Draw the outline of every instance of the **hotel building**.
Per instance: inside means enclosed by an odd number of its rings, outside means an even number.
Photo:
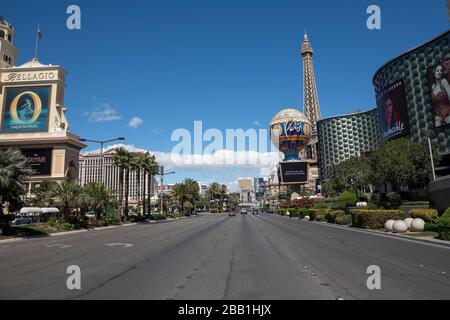
[[[117,198],[120,196],[120,168],[115,165],[114,160],[115,149],[111,149],[103,153],[103,161],[100,152],[87,153],[79,156],[79,178],[81,185],[84,185],[93,182],[103,182],[108,189],[112,191]],[[150,186],[148,180],[144,187],[144,181],[145,173],[142,171],[130,171],[129,183],[129,199],[132,205],[142,199],[143,194],[148,195],[150,190],[152,195],[156,195],[158,188],[158,183],[155,177],[151,177]],[[124,190],[121,195],[125,195],[125,185],[123,185]],[[137,199],[139,195],[141,199]],[[140,186],[139,183],[139,176],[140,178]]]
[[[33,188],[45,180],[62,181],[69,179],[78,179],[78,159],[80,150],[85,147],[78,137],[69,131],[69,124],[65,115],[68,108],[64,105],[65,78],[67,73],[61,66],[41,63],[35,58],[24,64],[16,66],[17,56],[18,51],[14,44],[15,31],[12,25],[0,17],[0,149],[14,148],[20,150],[26,158],[34,173],[27,182],[27,188],[30,194]]]
[[[319,141],[318,146],[318,156],[320,172],[320,180],[323,181],[330,179],[334,172],[335,167],[340,163],[354,156],[358,156],[366,152],[372,151],[378,147],[380,143],[380,129],[378,117],[378,111],[376,108],[371,110],[363,112],[356,112],[346,115],[332,117],[320,120],[317,124]]]

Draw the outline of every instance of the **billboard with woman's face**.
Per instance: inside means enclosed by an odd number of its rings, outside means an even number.
[[[428,73],[432,103],[435,127],[441,127],[450,124],[450,58],[428,69]]]
[[[49,108],[50,96],[50,86],[36,86],[34,87],[23,87],[5,88],[5,103],[3,107],[2,128],[1,132],[6,133],[40,132],[48,131]]]
[[[377,104],[379,112],[381,128],[382,139],[388,139],[402,136],[409,133],[409,127],[407,111],[407,105],[403,80],[399,80],[391,84],[381,91],[377,99]]]

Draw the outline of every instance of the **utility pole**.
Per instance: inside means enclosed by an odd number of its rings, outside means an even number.
[[[431,141],[430,137],[428,137],[428,142],[430,157],[432,169],[433,182],[434,180],[435,182],[436,178],[434,164],[432,148]]]
[[[165,175],[174,174],[176,173],[174,171],[165,173],[164,170],[164,166],[160,166],[160,173],[159,171],[161,185],[160,200],[160,213],[163,214],[164,214],[163,199],[164,183],[163,185],[164,177]]]
[[[83,138],[79,140],[82,142],[91,142],[100,144],[100,182],[104,184],[103,169],[103,156],[104,144],[107,143],[115,141],[122,141],[126,139],[123,137],[118,137],[118,138],[107,140],[100,141],[96,140],[85,139]]]

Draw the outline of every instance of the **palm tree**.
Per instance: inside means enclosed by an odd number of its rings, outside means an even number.
[[[192,179],[188,178],[181,182],[176,184],[172,192],[173,197],[178,201],[181,207],[180,212],[185,213],[184,211],[185,207],[189,207],[188,214],[191,214],[191,209],[195,207],[195,203],[199,200],[199,187],[197,182]]]
[[[98,183],[94,182],[85,185],[82,190],[83,199],[87,207],[91,210],[95,211],[97,220],[101,220],[101,214],[106,212],[108,208],[111,205],[112,201],[111,193],[103,183]]]
[[[137,187],[137,191],[136,197],[138,201],[138,208],[139,206],[140,199],[141,177],[141,171],[143,163],[143,156],[140,154],[133,154],[132,152],[130,160],[130,168],[131,172],[135,172],[136,174],[137,184],[136,182]],[[138,215],[140,215],[142,211],[138,210]]]
[[[9,198],[7,197],[14,198],[25,191],[23,186],[28,177],[33,174],[33,170],[29,166],[26,159],[19,150],[13,149],[8,149],[6,150],[0,150],[0,204],[3,204],[4,199]]]
[[[216,203],[216,200],[219,200],[221,192],[221,188],[220,184],[214,182],[210,184],[207,194],[209,199],[213,201],[213,203]]]
[[[154,175],[158,173],[159,171],[159,165],[156,161],[154,155],[151,155],[147,154],[143,162],[143,170],[145,174],[144,177],[144,187],[147,183],[148,195],[147,194],[148,200],[148,204],[147,202],[148,208],[148,212],[152,211],[151,210],[151,201],[152,183]],[[144,212],[145,214],[145,193],[144,191],[143,200],[143,204]]]
[[[80,186],[74,180],[68,180],[56,185],[52,192],[52,197],[54,197],[59,205],[62,216],[62,220],[65,221],[68,216],[73,210],[78,207],[79,202],[80,198],[81,190]]]
[[[122,212],[128,218],[128,196],[129,190],[128,186],[129,174],[129,170],[131,154],[129,151],[122,147],[116,149],[113,159],[114,163],[119,169],[119,203],[120,207],[124,209]],[[125,191],[125,209],[123,203],[124,182],[126,186]]]

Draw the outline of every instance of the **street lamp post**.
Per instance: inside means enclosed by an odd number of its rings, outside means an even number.
[[[101,183],[104,183],[103,174],[103,154],[104,144],[115,141],[122,141],[126,139],[123,137],[119,137],[113,139],[100,141],[81,138],[80,141],[85,142],[91,142],[100,144],[101,148],[100,149],[100,177]]]
[[[164,177],[165,175],[174,174],[176,173],[174,171],[165,173],[164,170],[164,166],[160,166],[160,170],[159,174],[160,176],[161,188],[160,203],[161,211],[160,209],[161,214],[164,214],[163,205],[163,189],[164,183],[163,185]]]
[[[433,181],[437,180],[436,179],[436,177],[434,165],[433,154],[432,150],[431,141],[430,137],[428,137],[428,143],[430,155],[432,169],[432,173]]]

